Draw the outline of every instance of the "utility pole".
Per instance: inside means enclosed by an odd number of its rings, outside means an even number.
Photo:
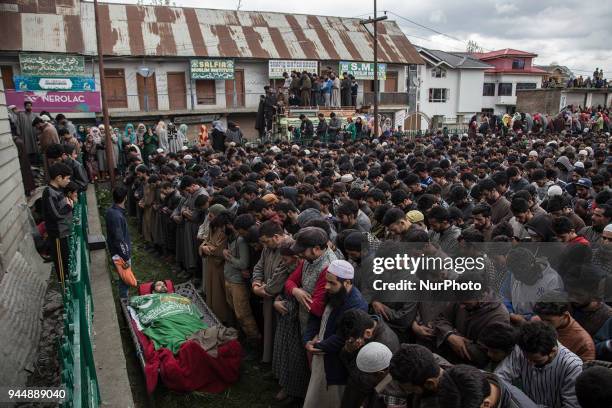
[[[98,57],[98,62],[100,77],[100,84],[102,103],[102,108],[103,120],[105,131],[105,141],[108,171],[110,176],[111,188],[115,187],[114,155],[108,110],[104,71],[104,61],[102,45],[102,41],[100,33],[100,26],[98,6],[97,0],[94,0],[95,23]]]
[[[379,117],[378,113],[379,103],[379,91],[378,68],[378,49],[377,22],[386,20],[388,16],[377,17],[377,0],[374,0],[374,17],[360,22],[364,27],[368,24],[373,24],[373,34],[368,30],[373,39],[374,86],[374,134],[377,138],[379,126]]]

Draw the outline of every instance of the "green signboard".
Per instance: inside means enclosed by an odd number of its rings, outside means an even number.
[[[192,59],[190,63],[191,78],[194,79],[223,80],[230,80],[234,79],[234,60],[220,59]]]
[[[341,74],[345,72],[359,80],[374,80],[374,63],[362,62],[355,62],[341,61],[339,65],[339,73]],[[378,63],[378,76],[379,80],[386,80],[386,64],[382,63]]]
[[[23,53],[19,55],[21,71],[21,75],[28,76],[57,77],[82,76],[85,72],[84,56],[57,54],[25,54]]]

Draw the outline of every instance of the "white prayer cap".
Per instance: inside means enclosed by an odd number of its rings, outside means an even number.
[[[344,260],[334,260],[329,264],[328,268],[328,272],[334,275],[339,278],[344,279],[354,279],[354,269],[352,265],[348,262]]]
[[[585,169],[584,168],[584,163],[580,161],[578,161],[574,163],[574,167],[577,167]]]
[[[188,146],[182,146],[181,150],[184,151],[188,150],[189,149]]]
[[[16,105],[10,105],[6,108],[9,110],[15,109],[16,107]]]
[[[584,150],[581,150],[577,153],[580,155],[588,156],[588,154],[587,150],[583,149]]]
[[[604,229],[603,232],[612,233],[612,224],[608,224]]]
[[[293,144],[291,147],[292,150],[299,150],[299,146],[297,144]]]
[[[164,152],[164,149],[163,148],[159,148],[155,151],[159,154],[160,154]]]
[[[539,157],[538,156],[538,155],[537,151],[533,150],[529,152],[529,156]]]
[[[341,176],[341,182],[345,183],[349,183],[353,181],[354,179],[352,175],[350,174],[346,174]]]
[[[563,194],[563,192],[560,186],[556,185],[550,186],[547,193],[548,197],[559,196]]]
[[[46,115],[43,115],[39,117],[43,120],[43,121],[48,122],[52,119],[48,118],[50,117]]]
[[[378,342],[372,342],[368,343],[360,349],[356,359],[357,368],[361,371],[367,373],[374,373],[382,371],[388,368],[393,354],[387,346]]]
[[[189,155],[185,155],[184,158],[184,160],[188,161],[193,159],[193,157],[192,156],[188,154]]]

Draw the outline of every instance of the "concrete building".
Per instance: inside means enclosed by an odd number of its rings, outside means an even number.
[[[360,62],[373,60],[372,38],[359,19],[292,14],[115,4],[101,3],[99,7],[103,53],[107,56],[105,69],[112,120],[122,122],[145,120],[151,122],[171,114],[176,122],[199,124],[220,117],[237,121],[247,136],[254,136],[254,121],[264,86],[270,84],[278,86],[280,82],[269,76],[269,61],[285,60],[300,64],[313,61],[319,74],[330,69],[338,71],[339,61]],[[85,73],[95,79],[95,86],[99,90],[99,75],[95,58],[97,54],[93,3],[76,0],[64,0],[60,2],[7,0],[3,2],[0,18],[0,67],[8,88],[14,87],[13,77],[20,74],[19,53],[56,53],[85,56]],[[391,116],[416,108],[416,89],[409,87],[409,77],[416,74],[416,66],[423,63],[419,54],[394,21],[379,22],[379,61],[386,64],[386,79],[380,81],[380,111]],[[234,79],[194,79],[189,62],[194,59],[233,62]],[[362,78],[359,82],[358,104],[368,105],[372,102],[373,81]],[[93,119],[97,114],[93,113],[68,113],[69,118]],[[142,75],[143,69],[150,75],[147,79]]]
[[[419,76],[420,83],[417,110],[423,113],[430,119],[430,123],[420,122],[420,129],[432,128],[436,129],[440,127],[466,127],[474,114],[481,112],[483,104],[483,98],[480,91],[483,87],[485,70],[493,68],[488,64],[484,63],[463,53],[456,53],[427,49],[419,46],[418,50],[426,64],[418,68],[422,71]]]
[[[597,106],[610,106],[612,103],[612,88],[549,88],[547,89],[525,90],[518,92],[516,110],[522,112],[529,112],[533,113],[537,112],[550,115],[556,115],[561,110],[569,105],[586,107]]]
[[[511,49],[504,49],[485,53],[472,53],[473,57],[494,67],[485,71],[482,111],[498,114],[512,113],[516,112],[517,96],[517,91],[529,89],[536,89],[541,88],[542,78],[549,73],[534,66],[533,61],[537,54]]]
[[[543,76],[543,82],[548,82],[551,78],[557,86],[566,86],[569,80],[575,77],[572,71],[568,67],[560,65],[554,64],[549,65],[536,65],[535,67],[543,70],[547,72],[547,74]]]

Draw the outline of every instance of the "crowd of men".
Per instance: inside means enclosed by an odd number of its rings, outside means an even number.
[[[606,109],[569,110],[542,127],[542,117],[535,114],[531,129],[523,116],[514,117],[501,133],[497,121],[478,121],[466,135],[437,133],[406,140],[389,133],[357,139],[341,138],[325,144],[315,139],[306,147],[283,142],[254,145],[230,142],[215,147],[207,143],[170,154],[159,148],[145,159],[134,151],[126,157],[126,175],[113,194],[115,203],[108,215],[117,229],[109,231],[109,250],[129,264],[132,250],[123,214],[136,219],[148,250],[176,264],[176,277],[170,270],[167,277],[193,281],[220,322],[241,329],[244,346],[271,366],[280,388],[278,401],[303,401],[303,407],[522,407],[583,408],[611,406],[612,396],[612,325],[610,301],[612,245],[611,143]],[[419,252],[446,259],[471,254],[478,245],[499,244],[487,254],[486,268],[476,279],[489,284],[474,298],[453,300],[417,300],[408,295],[390,303],[368,285],[372,274],[368,260],[377,249],[391,242],[417,245]],[[44,198],[55,236],[63,239],[65,219],[74,200],[63,195],[78,167],[60,147],[48,147],[50,186]],[[464,279],[456,270],[438,270],[431,279]],[[543,258],[540,248],[554,248],[553,254]],[[592,126],[605,116],[602,128]]]

